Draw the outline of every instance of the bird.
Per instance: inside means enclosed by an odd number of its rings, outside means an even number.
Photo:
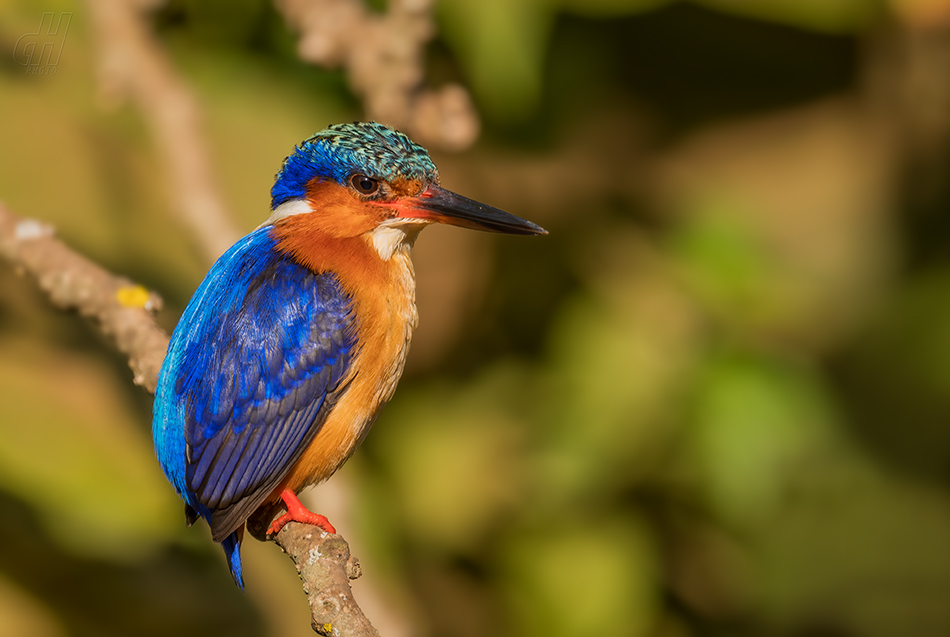
[[[267,534],[277,533],[289,520],[312,524],[331,534],[337,532],[325,517],[307,510],[296,494],[327,479],[353,454],[392,395],[402,374],[412,334],[418,323],[411,249],[421,229],[433,222],[511,235],[544,235],[548,232],[532,222],[441,188],[439,172],[426,150],[395,129],[374,121],[334,124],[302,141],[283,162],[271,190],[271,214],[261,225],[235,243],[214,263],[187,305],[172,334],[158,377],[151,428],[156,454],[165,475],[185,504],[186,524],[206,520],[214,542],[222,545],[233,581],[244,590],[241,543],[252,516],[266,516],[264,525],[279,511],[287,510],[270,524]]]

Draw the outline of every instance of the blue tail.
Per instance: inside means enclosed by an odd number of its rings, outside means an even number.
[[[240,550],[244,527],[230,534],[220,543],[225,552],[231,574],[235,582],[243,592],[244,588]]]

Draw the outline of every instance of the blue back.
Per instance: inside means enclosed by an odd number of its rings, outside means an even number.
[[[153,418],[153,437],[161,466],[183,500],[210,524],[213,538],[240,559],[235,532],[278,484],[314,438],[343,387],[354,354],[355,336],[350,301],[333,274],[316,274],[275,249],[269,226],[257,230],[236,243],[215,263],[189,303],[174,332],[158,379]],[[228,555],[237,581],[240,567]]]

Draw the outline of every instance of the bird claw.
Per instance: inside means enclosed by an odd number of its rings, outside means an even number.
[[[294,521],[314,525],[326,532],[332,534],[336,534],[336,530],[325,516],[311,512],[303,505],[292,491],[286,490],[281,493],[281,497],[287,506],[288,510],[273,521],[267,531],[267,535],[276,535],[289,522]]]
[[[275,519],[267,531],[267,535],[276,535],[289,522],[294,521],[314,525],[331,534],[336,534],[336,530],[325,516],[306,511],[310,515],[302,516],[295,516],[288,512]]]

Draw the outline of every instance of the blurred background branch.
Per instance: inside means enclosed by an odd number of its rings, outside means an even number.
[[[102,103],[114,107],[130,96],[143,113],[152,138],[163,159],[170,183],[169,191],[180,222],[189,229],[206,259],[211,263],[240,237],[215,184],[198,107],[192,94],[178,76],[160,45],[152,36],[146,13],[155,8],[155,3],[139,0],[93,0],[88,3],[89,13],[99,49],[98,88]]]
[[[58,309],[74,311],[83,316],[94,320],[99,330],[113,341],[118,350],[127,356],[134,375],[134,382],[151,393],[155,390],[157,376],[168,345],[168,336],[154,321],[153,314],[162,308],[160,297],[126,279],[117,277],[72,251],[55,238],[53,228],[36,220],[18,218],[0,202],[0,255],[19,273],[29,274]]]
[[[329,68],[344,67],[352,91],[362,98],[367,118],[384,122],[403,130],[420,143],[458,151],[470,146],[478,135],[478,118],[467,92],[462,86],[453,83],[436,90],[424,87],[425,67],[424,46],[435,34],[431,16],[433,0],[395,0],[388,2],[385,12],[376,13],[361,0],[279,0],[276,4],[291,29],[299,32],[298,53],[303,60]]]

